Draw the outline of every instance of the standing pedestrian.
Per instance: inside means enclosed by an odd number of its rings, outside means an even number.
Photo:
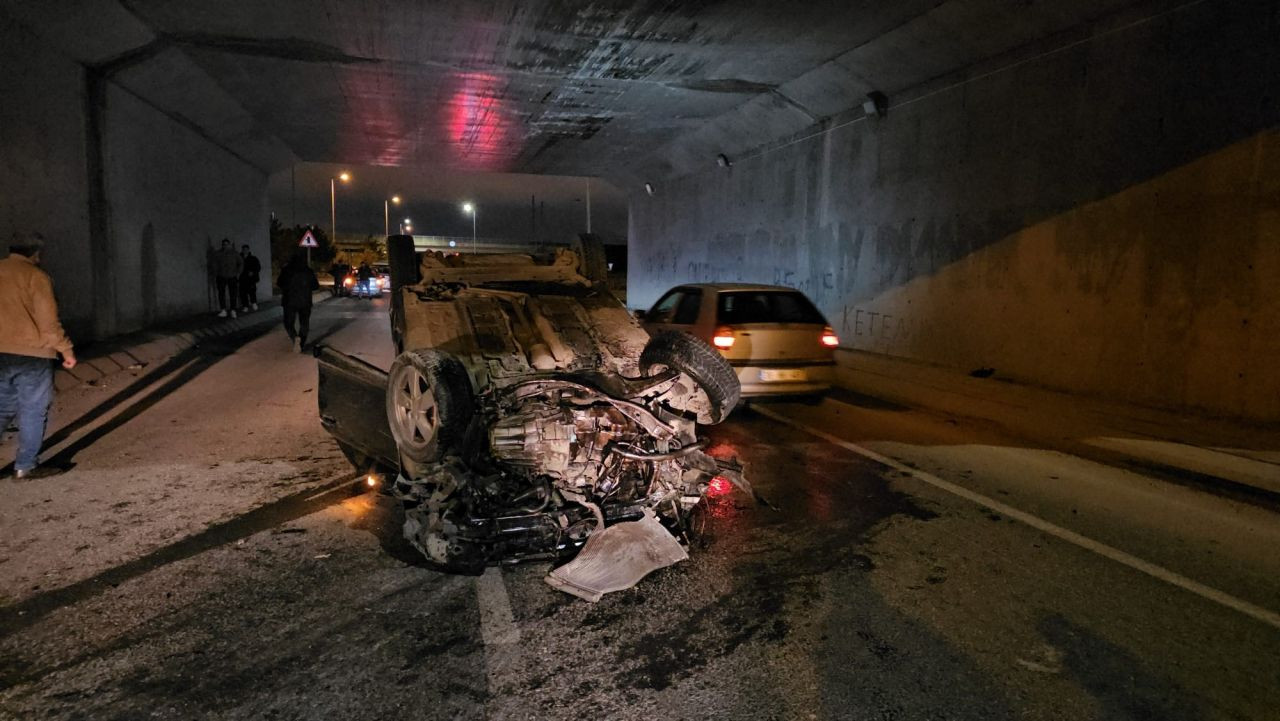
[[[357,271],[357,289],[367,298],[372,298],[373,292],[370,284],[374,276],[372,269],[367,261],[362,261]]]
[[[0,353],[0,432],[4,431],[16,416],[18,426],[18,451],[13,465],[16,478],[36,478],[60,473],[61,469],[37,466],[53,394],[53,360],[61,353],[63,367],[69,369],[77,365],[72,344],[60,324],[50,277],[39,267],[44,240],[38,233],[25,236],[16,236],[10,244],[9,256],[0,261]]]
[[[243,267],[243,260],[239,254],[235,252],[231,242],[227,237],[221,240],[221,248],[213,254],[212,263],[220,308],[218,317],[237,317],[235,308],[238,298],[238,283]]]
[[[256,300],[256,291],[260,276],[261,264],[258,258],[252,252],[248,244],[242,246],[241,254],[242,262],[242,270],[238,281],[242,311],[246,313],[252,310],[256,311],[258,307]]]
[[[319,289],[319,283],[315,274],[307,264],[302,252],[295,252],[283,269],[276,283],[282,293],[281,303],[283,310],[284,327],[292,345],[295,337],[299,340],[298,352],[305,350],[312,304],[312,292]],[[297,329],[295,332],[295,318],[297,322]]]

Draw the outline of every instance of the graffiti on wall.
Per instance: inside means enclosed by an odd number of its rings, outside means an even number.
[[[850,304],[843,307],[838,333],[842,340],[842,344],[851,347],[864,347],[887,348],[909,341],[916,333],[915,320],[906,316],[876,311]]]

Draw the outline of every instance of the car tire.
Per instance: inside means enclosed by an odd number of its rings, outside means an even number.
[[[588,233],[582,233],[577,236],[572,246],[572,250],[577,254],[579,260],[578,273],[595,285],[603,285],[607,283],[608,265],[603,243],[598,236]]]
[[[641,354],[640,365],[642,372],[648,375],[663,369],[673,369],[689,377],[707,397],[710,406],[704,411],[698,411],[698,422],[707,425],[714,425],[724,420],[738,403],[741,391],[740,383],[732,367],[724,357],[707,343],[686,333],[671,331],[663,331],[654,335]]]
[[[473,401],[470,381],[461,362],[449,353],[433,349],[418,349],[401,353],[393,363],[389,375],[386,397],[386,413],[392,436],[396,442],[406,474],[415,476],[422,465],[434,463],[460,447],[473,412]]]

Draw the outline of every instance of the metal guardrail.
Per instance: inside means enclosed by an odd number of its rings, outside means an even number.
[[[472,237],[413,235],[415,250],[421,252],[429,250],[445,252],[472,253],[497,253],[538,251],[567,246],[568,242],[559,243],[551,242],[534,242],[502,238],[477,238],[473,241]]]
[[[557,247],[566,247],[570,244],[568,240],[562,242],[518,240],[509,238],[479,237],[474,240],[469,236],[413,235],[415,251],[420,252],[429,250],[450,253],[472,253],[489,253],[532,252],[547,251]],[[345,236],[339,235],[335,244],[339,249],[351,251],[361,249],[369,236]]]

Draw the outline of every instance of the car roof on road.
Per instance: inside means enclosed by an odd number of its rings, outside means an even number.
[[[784,286],[774,285],[739,283],[689,283],[676,286],[682,288],[698,288],[710,290],[718,292],[727,291],[778,291],[801,292],[794,288]]]

